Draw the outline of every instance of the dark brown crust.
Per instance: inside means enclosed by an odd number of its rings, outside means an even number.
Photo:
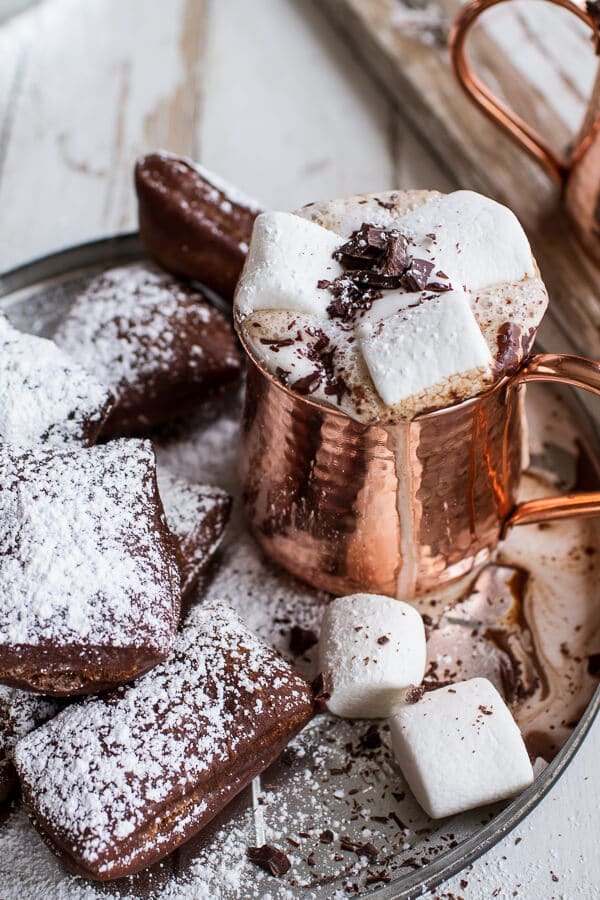
[[[187,826],[185,830],[171,836],[171,840],[156,847],[150,835],[145,841],[134,840],[120,848],[122,854],[137,851],[134,862],[124,866],[119,859],[115,859],[110,869],[100,874],[85,867],[72,856],[66,846],[49,835],[50,827],[46,821],[33,818],[33,822],[46,844],[59,858],[62,864],[73,874],[95,881],[110,881],[135,874],[157,862],[191,839],[200,831],[238,794],[259,774],[274,762],[288,743],[306,724],[312,716],[312,707],[308,702],[304,709],[284,723],[277,723],[254,752],[236,761],[236,766],[223,771],[209,793],[203,784],[199,789],[190,791],[177,805],[168,810],[167,826],[189,812],[197,803],[206,802],[208,808]],[[33,803],[27,785],[23,785],[23,800],[31,810]]]
[[[10,799],[15,793],[18,787],[18,778],[12,763],[8,758],[0,759],[0,806]]]
[[[182,599],[188,598],[198,583],[201,576],[206,570],[212,558],[210,550],[220,538],[229,521],[233,501],[231,497],[219,490],[215,494],[212,507],[196,528],[182,539],[175,538],[176,550],[181,575],[182,589]]]
[[[152,648],[136,647],[112,647],[73,645],[57,647],[52,643],[35,645],[0,646],[0,683],[46,695],[58,697],[80,696],[108,690],[118,685],[126,683],[148,671],[164,659],[168,653],[168,647],[162,652]]]
[[[137,389],[130,387],[123,388],[102,429],[102,437],[141,435],[149,432],[159,424],[187,414],[238,382],[241,374],[241,362],[232,330],[222,315],[206,302],[208,321],[189,328],[183,337],[188,352],[182,351],[167,371],[158,371]],[[201,348],[201,365],[190,366],[188,357],[192,348]],[[198,300],[191,297],[184,301],[192,309],[197,306]]]
[[[135,184],[138,200],[140,234],[149,254],[169,271],[177,275],[200,281],[226,299],[232,302],[234,290],[246,256],[244,246],[249,244],[253,225],[257,212],[231,200],[226,194],[201,175],[191,162],[183,158],[153,153],[138,159],[135,169]]]
[[[107,422],[114,408],[115,404],[114,396],[110,395],[101,410],[98,416],[94,421],[88,420],[84,425],[82,438],[84,445],[89,447],[94,445],[97,441]]]

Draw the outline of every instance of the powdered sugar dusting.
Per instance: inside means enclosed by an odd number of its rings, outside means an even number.
[[[178,541],[180,552],[181,591],[185,594],[205,569],[221,543],[229,515],[231,500],[228,494],[220,488],[208,485],[191,483],[184,479],[178,478],[161,466],[157,471],[159,490],[164,508],[168,526]]]
[[[196,611],[193,622],[185,627],[169,660],[132,685],[105,699],[95,699],[70,708],[17,744],[14,763],[25,784],[28,801],[61,839],[76,846],[80,860],[101,872],[111,869],[111,860],[124,861],[131,849],[126,840],[149,829],[148,842],[156,839],[151,827],[169,803],[181,801],[185,794],[204,783],[208,792],[231,779],[236,756],[251,749],[256,741],[265,737],[269,728],[311,707],[309,687],[290,667],[251,634],[230,609],[205,607]],[[201,817],[205,807],[201,801],[190,813],[189,822]],[[170,832],[168,821],[164,833],[159,829],[158,842],[169,840]],[[178,827],[183,834],[187,823],[184,816]]]
[[[0,597],[0,642],[7,646],[36,645],[47,640],[55,644],[83,644],[91,646],[148,646],[167,653],[176,626],[178,577],[175,561],[156,523],[153,452],[149,441],[117,441],[88,450],[54,451],[40,448],[18,453],[6,446],[0,448],[0,577],[3,587]]]
[[[190,379],[205,366],[205,349],[194,338],[217,314],[199,292],[149,263],[139,263],[108,270],[95,278],[79,295],[54,336],[58,345],[89,370],[101,382],[109,386],[119,401],[127,392],[143,404],[152,399],[156,380],[184,364]],[[221,362],[237,368],[238,360],[232,343],[228,357]]]
[[[219,194],[223,195],[224,199],[220,200],[221,209],[225,212],[230,212],[233,204],[237,204],[257,213],[261,212],[264,207],[259,201],[252,198],[210,170],[189,158],[183,157],[184,162],[196,171],[207,183],[215,188],[214,196],[209,198],[215,202],[219,202]],[[181,157],[163,150],[158,152],[158,156],[178,162],[182,160]],[[185,171],[185,164],[180,167]]]
[[[42,442],[58,445],[73,442],[91,443],[98,431],[108,411],[109,394],[107,389],[51,341],[21,332],[13,328],[4,317],[0,315],[0,439],[15,445],[25,446]]]

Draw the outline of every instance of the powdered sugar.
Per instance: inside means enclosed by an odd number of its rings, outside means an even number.
[[[237,204],[246,208],[253,212],[259,213],[265,206],[258,201],[250,197],[218,175],[191,159],[178,156],[167,151],[157,151],[157,155],[170,160],[179,161],[183,159],[185,163],[196,171],[202,178],[216,189],[214,196],[210,198],[213,202],[220,202],[221,209],[225,212],[230,212],[232,204]],[[223,200],[219,200],[219,193],[225,196]],[[182,165],[182,169],[184,172],[186,166]]]
[[[155,842],[153,823],[167,807],[204,782],[209,793],[220,782],[230,765],[233,777],[236,754],[246,751],[271,728],[311,706],[308,685],[268,648],[260,643],[229,608],[197,608],[192,623],[184,628],[168,661],[108,700],[96,699],[70,708],[21,741],[15,750],[15,763],[36,812],[65,843],[76,845],[78,858],[100,872],[110,869],[110,860],[126,861],[130,848],[126,839],[149,828],[148,843]],[[201,801],[176,826],[184,834],[186,825],[203,814],[205,806]],[[172,830],[168,824],[157,840],[169,841]]]
[[[33,730],[40,724],[53,716],[59,708],[56,702],[44,697],[0,684],[0,757],[11,755],[14,746],[18,740]]]
[[[47,641],[57,645],[72,644],[113,647],[148,646],[167,653],[176,625],[178,576],[174,560],[155,520],[154,455],[149,442],[119,441],[87,450],[55,452],[42,448],[17,453],[7,447],[0,448],[0,573],[3,589],[0,595],[0,642],[7,646],[34,645]]]
[[[151,264],[140,263],[108,270],[92,280],[77,298],[55,335],[56,342],[100,381],[109,386],[119,402],[131,394],[128,402],[139,401],[141,407],[153,399],[159,379],[178,377],[174,372],[184,368],[186,381],[194,381],[194,376],[206,367],[205,350],[198,338],[213,319],[221,319],[200,293]],[[233,343],[221,363],[237,369],[238,363]]]
[[[42,442],[58,445],[73,442],[91,443],[108,412],[109,400],[108,390],[75,361],[71,359],[51,341],[18,331],[11,326],[4,317],[0,316],[0,439],[15,445],[25,446]]]

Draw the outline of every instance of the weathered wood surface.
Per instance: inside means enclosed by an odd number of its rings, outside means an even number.
[[[341,27],[327,23],[322,7],[337,0],[48,0],[0,28],[0,270],[61,247],[135,226],[135,203],[131,182],[131,163],[137,154],[159,146],[190,153],[270,205],[286,209],[315,198],[397,186],[451,189],[459,183],[474,185],[469,159],[460,169],[437,136],[431,134],[421,109],[410,116],[426,135],[436,157],[356,59],[359,54],[341,38]],[[502,898],[518,895],[531,900],[596,896],[600,877],[597,848],[599,786],[596,763],[600,741],[599,722],[565,776],[528,820],[474,866],[439,891],[474,900],[489,900],[490,875]],[[536,85],[535,122],[557,131],[558,144],[566,140],[581,117],[594,66],[585,35],[571,22],[557,35],[550,9],[536,4],[514,17],[492,13],[491,39],[511,57],[512,70]],[[429,66],[445,73],[449,110],[465,109],[460,94],[438,61],[439,49]],[[493,136],[490,175],[501,174],[500,136]],[[486,122],[472,109],[473,141]],[[363,13],[380,5],[382,0],[360,0]],[[420,43],[405,56],[408,73]],[[496,82],[491,55],[484,73]],[[545,185],[544,177],[535,172],[533,185]],[[454,125],[455,143],[461,128],[459,120]],[[551,344],[559,350],[559,334]],[[561,880],[553,883],[550,870]]]
[[[490,194],[515,210],[526,228],[551,295],[551,316],[571,344],[581,352],[595,357],[600,355],[600,270],[579,247],[559,202],[559,191],[546,174],[475,108],[458,88],[450,69],[445,42],[450,21],[461,4],[456,0],[442,0],[437,4],[402,3],[397,0],[328,0],[320,8],[330,16],[444,168],[458,184]],[[557,149],[565,148],[579,127],[597,63],[588,31],[576,18],[560,10],[533,5],[505,4],[488,13],[489,28],[478,28],[470,44],[475,67],[485,81],[528,121],[543,132]]]

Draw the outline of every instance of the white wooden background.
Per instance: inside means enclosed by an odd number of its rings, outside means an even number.
[[[455,186],[444,170],[442,147],[435,160],[406,126],[318,10],[319,0],[46,0],[0,26],[0,271],[66,245],[136,227],[131,167],[137,154],[159,147],[190,154],[269,205],[286,209],[315,199],[393,187],[427,187],[449,190]],[[518,897],[540,900],[600,897],[600,859],[597,836],[600,830],[600,721],[566,775],[526,822],[476,864],[439,890],[438,897],[461,896],[467,900]],[[537,5],[493,12],[491,36],[514,56],[515,65],[550,99],[555,117],[571,128],[579,121],[595,65],[583,30]],[[421,20],[435,21],[436,11],[430,4]]]

